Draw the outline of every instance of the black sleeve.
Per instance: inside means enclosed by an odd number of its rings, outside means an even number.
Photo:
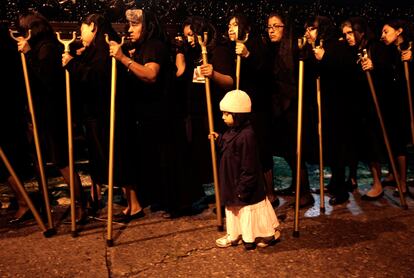
[[[260,41],[256,39],[252,39],[251,41],[247,41],[246,43],[246,47],[249,51],[250,55],[246,58],[244,60],[249,68],[253,69],[255,71],[263,71],[266,65],[266,50],[264,46]]]
[[[56,83],[62,80],[63,72],[59,58],[61,54],[57,52],[60,50],[54,44],[50,43],[45,43],[41,45],[36,53],[30,51],[28,56],[29,64],[31,68],[37,79],[41,81],[43,87],[46,88],[50,92],[52,92]],[[36,57],[32,56],[36,54]]]
[[[143,65],[152,62],[159,64],[160,66],[163,64],[164,56],[165,58],[167,54],[168,56],[168,51],[165,45],[165,44],[160,41],[154,40],[152,40],[147,43],[145,48],[143,50]]]
[[[108,53],[108,47],[104,45],[100,47],[87,49],[85,52],[71,60],[66,67],[71,74],[71,78],[77,81],[84,82],[103,82],[102,78],[106,79],[110,77],[110,67],[111,59]]]
[[[226,47],[227,46],[217,45],[213,51],[212,58],[211,56],[211,61],[209,61],[213,66],[214,71],[218,72],[222,74],[231,76],[233,77],[235,70],[235,63],[232,59],[233,56],[231,51],[230,48]]]

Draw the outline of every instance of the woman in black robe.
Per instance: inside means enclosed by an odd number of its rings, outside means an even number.
[[[29,145],[27,133],[28,131],[27,117],[25,109],[26,102],[24,92],[24,84],[23,75],[20,58],[16,49],[15,43],[10,36],[7,23],[0,23],[0,51],[4,65],[7,65],[7,70],[3,71],[0,77],[0,84],[4,85],[1,95],[0,106],[0,129],[3,133],[0,137],[0,146],[20,180],[23,181],[28,177],[31,162]],[[0,162],[0,182],[7,182],[13,191],[18,205],[18,209],[9,223],[20,223],[31,217],[30,210],[19,190],[16,182],[10,174],[1,160]]]
[[[353,68],[348,77],[348,82],[352,88],[348,91],[353,100],[349,109],[353,112],[350,119],[352,123],[349,133],[351,141],[354,145],[356,155],[354,162],[350,166],[350,174],[347,185],[350,192],[357,187],[357,163],[360,161],[368,163],[370,168],[373,180],[373,189],[382,188],[381,183],[381,168],[380,162],[384,160],[385,152],[383,136],[381,130],[379,119],[377,115],[364,69],[370,71],[375,84],[377,98],[382,102],[385,76],[385,47],[377,41],[365,18],[359,17],[352,17],[342,23],[341,27],[344,38],[349,46],[349,50],[352,56],[353,64]],[[382,196],[381,191],[377,192],[373,190],[360,198],[363,200],[375,200]],[[366,50],[368,57],[364,57],[364,50]]]
[[[297,82],[297,73],[298,55],[296,45],[292,38],[292,33],[289,26],[283,17],[275,13],[271,13],[267,19],[267,29],[268,36],[267,45],[269,53],[268,59],[272,64],[266,76],[271,82],[268,89],[271,93],[271,100],[272,112],[271,116],[272,124],[272,141],[274,154],[284,158],[291,169],[292,175],[292,185],[279,193],[283,195],[293,195],[296,172],[296,155],[297,113],[297,95],[298,91]],[[314,198],[310,192],[310,188],[307,169],[304,158],[300,170],[300,183],[301,187],[300,198],[300,208],[314,204]]]
[[[58,41],[52,27],[45,17],[38,13],[34,12],[28,12],[19,16],[18,29],[25,37],[31,29],[31,38],[28,40],[22,40],[18,42],[18,50],[26,55],[33,100],[34,104],[42,154],[46,162],[51,162],[59,169],[67,184],[69,184],[68,149],[67,136],[67,126],[65,96],[65,75],[61,64],[62,46]],[[85,209],[85,204],[82,192],[83,191],[79,175],[74,172],[75,196],[77,208],[77,221],[84,220],[86,216]]]
[[[189,146],[191,159],[193,186],[197,188],[202,188],[202,184],[210,183],[213,181],[211,155],[209,143],[205,136],[209,134],[206,98],[205,86],[202,75],[210,78],[211,93],[211,97],[215,130],[222,131],[224,127],[218,107],[219,102],[226,92],[233,87],[234,64],[231,51],[219,37],[214,26],[206,20],[200,17],[195,16],[185,19],[183,25],[184,47],[176,54],[177,76],[184,85],[186,104],[186,121],[187,139]],[[198,42],[197,35],[201,36],[204,40],[204,32],[208,33],[207,49],[208,61],[208,65],[203,65],[201,48]]]
[[[332,174],[330,185],[331,198],[329,202],[333,205],[344,203],[348,200],[349,196],[345,181],[345,168],[353,158],[353,150],[349,140],[350,116],[351,112],[348,108],[352,100],[348,94],[349,90],[346,78],[349,74],[352,59],[346,49],[346,45],[338,40],[333,23],[327,17],[317,16],[308,20],[305,26],[306,30],[305,35],[307,42],[303,50],[305,61],[304,96],[304,132],[305,154],[308,149],[308,162],[317,161],[316,153],[318,149],[317,130],[318,116],[316,92],[316,78],[320,76],[322,114],[324,163],[331,168]]]
[[[388,133],[392,150],[397,162],[398,174],[403,193],[408,194],[409,192],[406,187],[407,169],[407,164],[406,160],[407,152],[407,144],[411,142],[410,133],[410,120],[408,102],[408,97],[404,69],[404,63],[408,63],[410,74],[412,77],[413,67],[413,53],[409,44],[413,39],[413,27],[409,22],[399,19],[393,19],[386,22],[383,27],[381,39],[387,47],[388,55],[388,71],[386,75],[386,91],[384,92],[383,109],[385,125]],[[394,178],[392,174],[386,179],[391,180]],[[380,188],[374,188],[371,190],[380,191]]]
[[[261,163],[266,183],[266,193],[271,203],[277,206],[278,200],[274,191],[273,184],[273,157],[272,157],[270,136],[271,130],[271,94],[269,85],[270,81],[266,73],[269,72],[269,65],[267,51],[261,39],[252,28],[247,17],[241,14],[234,14],[229,20],[227,35],[229,42],[230,49],[235,49],[233,56],[233,61],[236,61],[236,57],[240,55],[241,64],[240,73],[240,89],[246,92],[250,97],[252,101],[252,124],[257,135],[258,145],[260,151]],[[246,43],[240,42],[247,38]]]
[[[108,21],[101,14],[90,14],[81,22],[81,32],[82,48],[76,50],[76,54],[68,53],[64,53],[62,57],[63,66],[69,71],[73,85],[74,108],[81,115],[74,115],[81,119],[81,123],[84,128],[88,152],[89,166],[89,171],[92,183],[91,193],[92,205],[91,209],[98,210],[98,202],[101,198],[101,186],[108,183],[109,125],[109,105],[110,99],[111,61],[109,55],[109,47],[105,39],[105,34],[109,35],[111,40],[119,38]]]

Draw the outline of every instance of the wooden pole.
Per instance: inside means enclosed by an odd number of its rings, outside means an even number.
[[[320,81],[320,77],[318,76],[316,80],[317,88],[317,92],[318,114],[318,124],[319,146],[319,165],[320,173],[319,177],[320,191],[320,211],[324,213],[325,212],[324,191],[324,167],[323,152],[322,121],[322,107],[321,96]]]
[[[28,102],[28,105],[30,112],[33,128],[33,132],[38,163],[41,181],[41,183],[45,205],[48,221],[48,225],[50,230],[54,229],[53,221],[51,213],[50,203],[49,198],[46,178],[45,174],[43,161],[41,152],[40,143],[36,121],[35,111],[33,103],[31,90],[27,68],[25,56],[21,51],[21,58],[24,76],[25,83]],[[19,37],[14,37],[14,31],[10,30],[10,34],[13,39],[17,41],[28,41],[31,36],[31,31],[30,29],[27,38]]]
[[[0,145],[0,156],[9,172],[12,177],[16,183],[19,191],[23,197],[25,201],[32,213],[36,221],[43,232],[44,237],[49,237],[54,234],[54,230],[52,229],[47,229],[38,212],[32,202],[25,189],[23,184],[18,177],[9,161],[3,151],[2,147]]]
[[[112,57],[111,74],[111,93],[110,116],[110,128],[109,151],[109,156],[108,179],[108,201],[107,205],[108,209],[107,234],[107,246],[111,247],[113,244],[112,232],[113,232],[112,226],[113,212],[113,177],[114,155],[114,146],[115,126],[115,122],[116,110],[115,112],[116,104],[116,86],[117,78],[116,61],[115,57]],[[109,38],[107,34],[105,34],[107,44],[110,44]],[[124,37],[122,37],[121,46],[124,42]]]
[[[218,176],[217,164],[215,146],[214,137],[210,135],[210,145],[212,161],[213,174],[215,193],[216,205],[217,227],[218,231],[223,231],[223,222],[221,210],[220,191]],[[209,78],[205,77],[205,82],[206,100],[208,116],[209,130],[210,134],[214,132],[214,127],[212,107],[211,100],[210,86],[210,82]],[[208,64],[207,49],[206,47],[208,38],[207,32],[204,32],[204,38],[198,35],[197,38],[202,50],[202,56],[204,65]]]
[[[69,71],[65,68],[66,92],[67,116],[68,140],[69,169],[69,183],[70,191],[71,213],[71,231],[72,237],[76,237],[78,235],[76,225],[76,210],[75,199],[74,176],[74,168],[73,147],[72,122],[71,105],[70,78]],[[59,32],[55,32],[59,41],[64,45],[64,52],[69,54],[70,49],[70,45],[76,38],[76,32],[72,32],[72,39],[66,40],[61,39]]]
[[[365,71],[371,93],[374,103],[382,131],[386,147],[390,162],[397,186],[399,190],[400,202],[403,209],[408,209],[405,198],[402,192],[402,188],[400,182],[394,158],[388,138],[388,137],[385,126],[382,116],[377,97],[374,85],[372,79],[371,74],[369,70]],[[366,49],[364,49],[364,57],[368,57]]]
[[[297,130],[297,142],[296,163],[297,161],[296,168],[296,184],[295,205],[295,209],[294,226],[293,237],[299,237],[299,213],[300,191],[301,162],[302,148],[302,123],[303,101],[303,92],[304,70],[304,61],[302,56],[299,61],[299,71],[298,94],[298,107]],[[303,48],[306,42],[306,38],[300,38],[298,41],[299,50]]]

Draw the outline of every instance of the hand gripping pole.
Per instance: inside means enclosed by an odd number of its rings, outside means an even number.
[[[241,61],[241,55],[239,54],[237,55],[236,66],[236,89],[239,90],[240,80]],[[248,39],[249,33],[246,33],[246,35],[244,39],[242,40],[236,40],[237,43],[246,43]]]

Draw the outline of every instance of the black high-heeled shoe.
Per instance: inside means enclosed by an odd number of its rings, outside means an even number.
[[[34,217],[30,209],[29,208],[26,212],[19,217],[15,217],[10,220],[9,219],[9,224],[16,225],[16,224],[20,224],[26,221],[34,218]]]

